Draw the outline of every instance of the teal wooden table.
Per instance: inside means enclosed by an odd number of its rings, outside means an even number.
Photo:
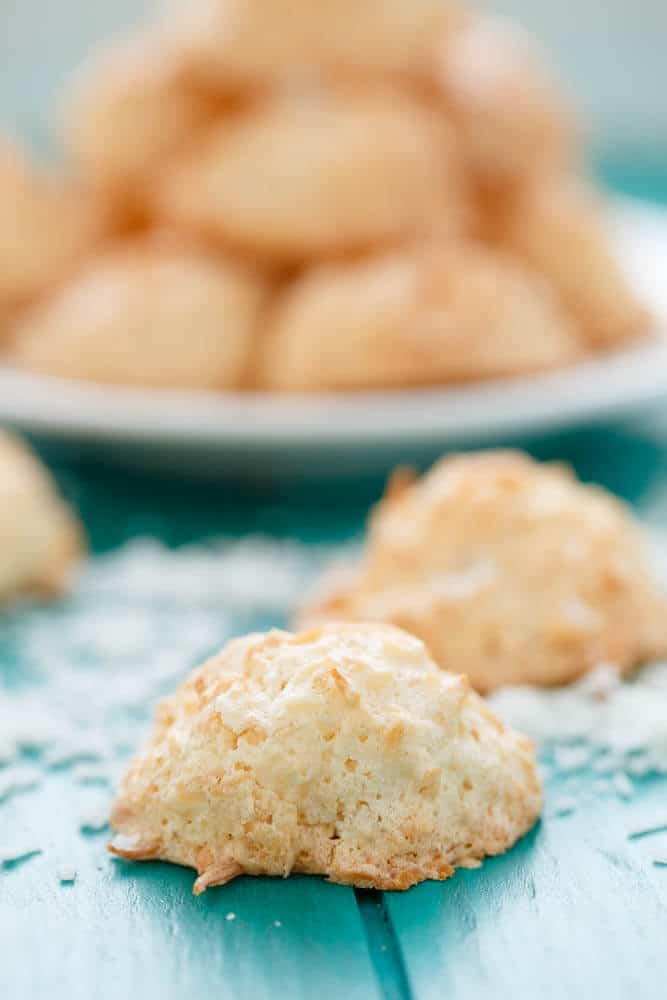
[[[110,792],[77,779],[76,764],[31,761],[42,770],[39,786],[0,798],[0,843],[20,837],[43,852],[4,863],[0,869],[0,996],[12,1000],[138,997],[160,1000],[202,996],[221,998],[435,998],[470,1000],[474,998],[660,1000],[667,994],[667,869],[654,865],[643,841],[628,839],[628,832],[649,815],[667,814],[667,780],[646,778],[631,801],[593,798],[569,816],[549,816],[511,852],[443,883],[426,883],[402,894],[360,892],[304,877],[277,880],[244,878],[195,898],[191,894],[192,872],[157,863],[134,866],[111,860],[105,853],[106,833],[79,830],[81,811]],[[360,531],[368,503],[379,493],[381,483],[248,495],[233,486],[162,482],[120,472],[69,464],[56,469],[63,487],[81,507],[95,553],[112,550],[134,535],[154,534],[173,547],[221,533],[237,537],[252,532],[313,542],[338,541]],[[667,527],[667,453],[658,422],[651,428],[589,430],[540,442],[532,448],[540,457],[568,459],[585,479],[599,481],[626,497],[652,525]],[[0,620],[0,688],[14,696],[48,681],[49,658],[56,658],[60,631],[71,608],[50,610],[54,646],[41,643],[39,671],[18,659],[11,638],[37,615],[44,631],[44,611],[14,612]],[[58,864],[74,863],[78,876],[72,885],[59,883]],[[101,685],[113,681],[101,661],[89,665]],[[132,720],[130,744],[137,739],[145,720]],[[559,788],[548,787],[550,801]]]

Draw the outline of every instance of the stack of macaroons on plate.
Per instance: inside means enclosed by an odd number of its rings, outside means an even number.
[[[529,43],[516,31],[450,0],[320,0],[197,0],[169,8],[137,37],[95,56],[73,86],[61,112],[69,181],[37,176],[8,149],[0,150],[0,326],[10,361],[31,370],[100,382],[161,387],[286,391],[354,390],[460,382],[556,368],[648,333],[649,321],[613,257],[595,196],[580,177],[578,137],[570,114]]]

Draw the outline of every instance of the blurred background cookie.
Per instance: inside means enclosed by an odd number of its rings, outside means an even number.
[[[466,212],[466,187],[451,127],[431,109],[401,91],[314,87],[303,90],[280,92],[241,113],[222,120],[206,138],[161,177],[156,190],[156,213],[169,221],[206,232],[252,253],[288,262],[320,256],[367,250],[433,229],[460,230]]]
[[[3,310],[29,302],[62,278],[88,253],[92,251],[108,229],[109,217],[105,206],[86,191],[61,178],[36,168],[20,150],[4,140],[0,145],[0,329]]]
[[[301,0],[195,0],[186,6],[171,2],[165,5],[162,27],[181,58],[186,58],[195,73],[213,85],[235,88],[279,83],[290,77],[302,77],[313,73],[390,74],[419,71],[430,58],[437,40],[463,20],[462,5],[456,0],[414,0],[409,4],[399,0],[323,0],[317,3]]]
[[[263,350],[261,385],[278,390],[345,390],[454,382],[558,367],[572,362],[582,350],[576,330],[544,281],[523,271],[510,256],[468,242],[454,241],[440,244],[420,244],[389,255],[367,258],[358,262],[327,265],[312,269],[285,291],[267,321],[268,330],[259,348]]]
[[[25,444],[5,431],[0,431],[0,603],[29,595],[49,597],[59,594],[65,589],[82,554],[84,547],[83,531],[76,516],[60,497],[47,470]]]
[[[610,662],[625,671],[667,653],[667,605],[652,575],[639,528],[628,511],[612,496],[597,488],[581,485],[565,468],[539,464],[518,453],[490,452],[443,459],[420,481],[399,480],[371,515],[365,556],[357,569],[303,613],[299,624],[329,620],[384,621],[396,624],[421,637],[443,669],[466,672],[474,686],[483,692],[508,684],[566,684],[601,663]]]
[[[265,293],[261,279],[236,263],[161,233],[111,248],[91,260],[73,279],[25,316],[13,331],[12,356],[18,365],[66,377],[120,384],[171,387],[218,388],[239,386],[248,362]]]

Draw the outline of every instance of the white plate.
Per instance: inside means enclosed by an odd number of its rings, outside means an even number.
[[[261,463],[269,463],[272,475],[365,469],[370,472],[398,459],[409,460],[430,449],[489,442],[628,413],[667,398],[667,211],[625,199],[613,206],[612,225],[620,255],[640,294],[656,315],[657,336],[651,341],[554,373],[494,381],[472,386],[355,394],[277,397],[264,394],[218,394],[109,388],[0,369],[0,420],[63,441],[91,445],[145,462],[219,470],[261,472]]]

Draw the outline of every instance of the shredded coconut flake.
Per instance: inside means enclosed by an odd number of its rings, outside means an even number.
[[[612,779],[612,785],[618,796],[625,799],[631,798],[634,793],[634,787],[632,782],[624,772],[617,772]]]
[[[42,853],[42,848],[35,843],[29,841],[21,842],[19,841],[12,844],[0,845],[0,865],[9,865],[26,860],[31,857]]]
[[[569,815],[574,812],[577,806],[577,801],[574,797],[568,796],[561,796],[555,800],[552,807],[552,814],[558,816],[564,816]]]
[[[35,767],[18,765],[0,771],[0,803],[16,792],[32,788],[38,785],[42,778],[41,772]]]
[[[493,706],[507,722],[532,736],[552,760],[556,775],[564,776],[569,772],[585,768],[610,778],[611,789],[622,798],[630,798],[634,790],[633,779],[653,774],[667,774],[667,663],[660,663],[644,669],[633,679],[626,681],[612,665],[602,665],[574,685],[556,690],[523,687],[502,689],[489,699]]]
[[[81,818],[79,825],[81,831],[85,833],[94,833],[102,831],[108,826],[109,820],[109,806],[105,803],[92,808]]]
[[[133,540],[115,552],[91,560],[72,597],[64,605],[19,610],[8,621],[8,645],[28,678],[39,682],[10,691],[0,691],[0,764],[15,762],[22,751],[38,752],[47,767],[71,769],[80,781],[97,779],[83,777],[82,765],[96,764],[99,780],[134,748],[157,699],[175,687],[193,665],[218,649],[233,632],[248,631],[264,614],[276,622],[289,616],[297,598],[332,557],[331,548],[303,545],[293,541],[251,537],[171,549],[152,539]]]
[[[57,870],[57,878],[60,883],[72,883],[76,881],[77,873],[76,869],[70,865],[61,865]]]

